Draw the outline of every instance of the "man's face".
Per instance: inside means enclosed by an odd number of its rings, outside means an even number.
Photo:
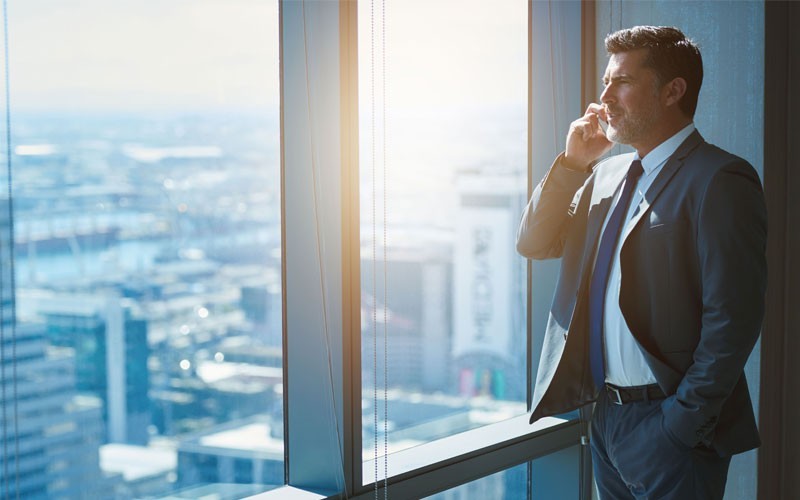
[[[606,133],[609,140],[623,144],[635,145],[647,140],[661,116],[662,112],[657,77],[653,70],[642,65],[647,56],[647,49],[639,49],[634,51],[612,54],[604,76],[605,89],[601,95],[601,101],[606,109],[608,128]]]

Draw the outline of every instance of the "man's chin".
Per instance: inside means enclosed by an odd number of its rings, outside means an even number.
[[[616,128],[609,125],[606,131],[606,135],[609,140],[615,143],[620,144],[631,144],[628,135],[621,131]]]

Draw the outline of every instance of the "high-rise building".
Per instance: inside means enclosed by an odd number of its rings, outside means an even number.
[[[260,340],[267,345],[280,348],[282,340],[282,327],[281,320],[282,308],[280,274],[272,269],[262,269],[257,277],[244,279],[241,288],[240,306],[247,320],[251,323],[253,337]]]
[[[449,366],[450,356],[449,351],[451,330],[450,247],[446,243],[427,241],[394,246],[387,251],[385,276],[382,262],[376,264],[377,273],[375,284],[377,299],[372,295],[372,262],[368,258],[362,259],[362,357],[365,366],[372,363],[374,335],[373,312],[377,323],[377,343],[378,359],[383,360],[383,327],[387,324],[388,346],[392,354],[388,359],[387,373],[390,385],[430,392],[450,392],[451,384]],[[367,370],[363,375],[366,386],[372,386],[372,373]],[[384,280],[388,287],[384,314]]]
[[[515,233],[517,218],[525,198],[526,181],[517,173],[510,171],[504,174],[493,172],[491,177],[479,172],[461,172],[457,179],[459,203],[454,251],[453,312],[454,320],[452,346],[453,361],[462,394],[485,394],[500,399],[521,399],[525,397],[525,376],[520,376],[525,366],[525,323],[524,308],[525,272],[522,262],[515,254]]]
[[[101,400],[93,397],[80,395],[76,392],[75,359],[70,349],[48,347],[43,325],[19,324],[11,336],[9,325],[3,338],[3,348],[6,354],[3,360],[3,374],[2,411],[0,415],[0,426],[3,430],[2,441],[2,466],[0,470],[0,483],[3,495],[10,498],[49,499],[113,498],[118,477],[104,477],[99,466],[98,450],[104,435]]]
[[[104,433],[100,402],[94,398],[81,396],[76,392],[75,359],[71,350],[49,348],[43,324],[18,324],[16,316],[13,258],[14,242],[9,199],[0,197],[0,490],[5,498],[52,499],[113,498],[115,478],[105,476],[101,473],[97,449]]]
[[[103,415],[107,430],[106,442],[137,444],[146,444],[148,440],[148,427],[150,423],[150,408],[148,396],[149,378],[147,363],[149,352],[147,340],[147,322],[133,313],[131,300],[114,296],[72,295],[48,295],[29,299],[38,314],[46,322],[48,339],[53,345],[72,348],[75,352],[78,390],[95,395],[103,402]]]

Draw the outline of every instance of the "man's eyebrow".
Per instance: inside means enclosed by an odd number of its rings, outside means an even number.
[[[621,73],[623,74],[619,74],[612,76],[614,77],[609,77],[608,75],[604,75],[603,80],[604,82],[624,80],[634,80],[634,77],[632,75],[625,73]]]

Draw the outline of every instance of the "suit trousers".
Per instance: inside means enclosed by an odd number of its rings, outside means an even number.
[[[675,439],[663,425],[662,400],[639,401],[618,405],[609,401],[603,389],[595,406],[591,423],[591,447],[595,480],[601,500],[642,499],[674,499],[678,500],[723,498],[730,461],[730,457],[721,457],[712,449],[702,446],[690,449]]]

